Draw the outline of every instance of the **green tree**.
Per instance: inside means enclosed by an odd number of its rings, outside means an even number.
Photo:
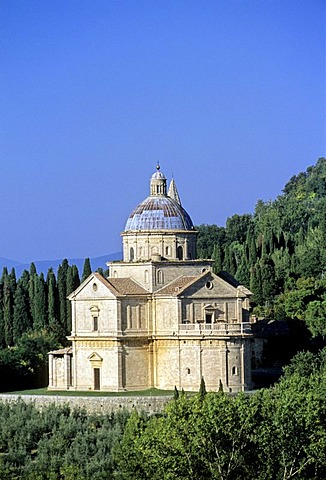
[[[201,401],[203,401],[205,397],[207,392],[206,390],[206,386],[204,378],[202,376],[199,391],[199,397]]]
[[[62,328],[66,333],[66,334],[71,333],[67,329],[67,309],[68,305],[67,300],[67,273],[69,265],[67,259],[64,259],[58,269],[57,284],[58,288],[59,310],[59,318],[60,324]]]
[[[22,281],[19,280],[16,288],[14,297],[13,318],[13,342],[16,344],[23,334],[27,332],[31,329],[32,325],[30,316],[29,311],[29,303],[28,292],[24,286]]]
[[[79,274],[76,265],[73,265],[68,267],[67,271],[66,284],[66,297],[72,293],[80,284]],[[71,331],[72,323],[71,303],[67,298],[66,303],[67,303],[66,308],[66,330],[69,334]]]
[[[47,308],[48,328],[54,333],[58,339],[63,339],[65,332],[60,323],[59,318],[60,318],[59,301],[57,284],[55,275],[52,268],[48,270],[46,282],[48,295],[47,294],[48,301]]]
[[[14,300],[14,296],[16,288],[16,278],[15,271],[13,268],[10,274],[9,274],[4,271],[3,279],[4,285],[4,291],[3,302],[4,308],[3,313],[4,329],[5,343],[8,347],[13,345],[13,316]]]
[[[34,274],[33,279],[33,289],[34,295],[32,300],[33,322],[33,326],[34,330],[41,330],[47,326],[47,303],[45,286],[45,282],[43,273],[39,274],[41,275]]]
[[[217,244],[215,244],[213,248],[212,258],[214,261],[213,265],[213,269],[214,273],[218,273],[222,270],[223,260],[223,256],[221,247]]]
[[[92,272],[90,260],[89,258],[86,258],[84,262],[82,277],[81,282],[83,282],[90,276]]]
[[[308,304],[304,314],[304,319],[313,337],[321,336],[321,337],[325,338],[326,334],[326,300],[320,301],[315,300],[310,302]]]

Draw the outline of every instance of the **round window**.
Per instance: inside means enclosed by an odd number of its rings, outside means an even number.
[[[212,289],[213,287],[213,283],[209,281],[207,282],[206,283],[206,288],[208,289]]]
[[[96,292],[98,288],[97,284],[95,282],[93,285],[93,291],[95,291]]]

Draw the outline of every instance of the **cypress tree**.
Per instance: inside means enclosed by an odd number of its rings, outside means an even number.
[[[5,346],[13,346],[13,313],[14,299],[14,295],[16,288],[16,278],[15,271],[16,270],[12,269],[11,273],[5,275],[4,280],[4,324],[4,328]]]
[[[92,271],[91,267],[90,260],[89,258],[86,258],[84,262],[82,277],[81,282],[83,282],[91,275]]]
[[[3,277],[1,277],[0,282],[0,348],[4,348],[6,346],[5,339],[4,317],[4,290]]]
[[[215,244],[213,250],[212,259],[214,260],[213,269],[214,273],[217,273],[221,271],[222,269],[222,252],[221,248],[219,244]]]
[[[46,305],[47,305],[46,296],[44,276],[42,272],[39,277],[36,273],[34,276],[34,288],[33,311],[34,314],[33,319],[33,326],[34,330],[39,330],[45,328],[47,324]]]
[[[18,282],[14,297],[13,318],[13,342],[16,344],[23,334],[27,332],[31,327],[31,321],[29,313],[29,304],[28,293],[24,287],[23,282],[19,281]]]
[[[58,292],[56,278],[52,268],[51,267],[48,271],[46,280],[47,290],[48,295],[47,296],[48,301],[47,304],[47,322],[51,330],[59,334],[60,329],[58,329],[59,325],[59,309]]]
[[[204,400],[205,397],[207,392],[206,389],[206,387],[205,382],[203,377],[202,376],[201,380],[199,392],[199,396],[201,401]]]
[[[262,305],[263,303],[263,297],[262,284],[260,266],[258,261],[254,267],[253,267],[251,271],[250,282],[250,290],[252,291],[253,295],[253,302],[257,305]]]
[[[175,401],[176,400],[179,398],[179,393],[177,388],[175,385],[174,389],[174,393],[173,397]]]
[[[29,275],[29,285],[28,287],[29,301],[30,315],[34,323],[34,317],[35,317],[33,309],[34,307],[34,278],[37,274],[36,268],[34,263],[32,262],[30,266]]]
[[[256,263],[257,259],[257,251],[255,239],[254,228],[253,224],[252,223],[248,230],[246,239],[246,243],[248,250],[248,258],[250,266],[252,266]]]
[[[66,290],[66,297],[68,297],[80,284],[78,269],[76,265],[71,265],[73,266],[68,267],[67,273]],[[71,314],[71,303],[67,298],[66,303],[67,301],[66,310],[66,330],[70,335],[72,323],[70,322],[72,321]]]
[[[59,309],[59,318],[60,324],[66,333],[67,306],[67,302],[66,298],[67,294],[67,285],[66,287],[67,279],[67,271],[69,266],[67,259],[64,259],[61,265],[59,266],[58,271],[57,283],[58,287]]]
[[[261,269],[260,267],[261,275],[261,280],[263,299],[264,302],[268,302],[272,301],[276,293],[277,289],[275,278],[275,272],[274,263],[272,259],[267,257],[261,258]]]

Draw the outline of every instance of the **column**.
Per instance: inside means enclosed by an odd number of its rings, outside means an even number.
[[[50,388],[54,386],[53,383],[53,354],[51,353],[48,354],[49,370],[49,386]]]
[[[68,354],[66,352],[64,355],[64,380],[65,388],[69,388],[71,382],[70,381],[70,359]]]

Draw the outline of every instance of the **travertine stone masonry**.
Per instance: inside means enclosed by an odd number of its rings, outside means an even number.
[[[34,403],[36,407],[41,408],[51,404],[62,405],[67,404],[72,408],[85,408],[88,413],[105,413],[116,412],[122,409],[126,409],[130,411],[135,409],[139,412],[145,412],[150,414],[161,413],[164,407],[172,398],[172,396],[166,396],[158,397],[154,396],[148,397],[119,397],[87,397],[69,396],[27,395],[21,396],[14,394],[0,394],[0,402],[5,402],[14,403],[21,400],[27,403]]]

